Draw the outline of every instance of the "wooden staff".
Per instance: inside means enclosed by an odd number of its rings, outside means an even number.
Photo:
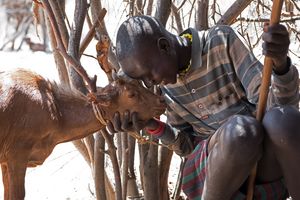
[[[266,106],[268,97],[270,83],[273,63],[271,58],[266,56],[264,60],[263,74],[262,78],[262,82],[260,87],[259,98],[258,107],[257,112],[256,119],[261,122],[262,121]],[[277,24],[279,23],[280,19],[281,11],[283,3],[283,0],[273,0],[273,4],[271,14],[270,25]],[[253,199],[254,187],[256,175],[257,167],[257,163],[256,163],[250,174],[248,182],[247,195],[247,200],[251,200]]]

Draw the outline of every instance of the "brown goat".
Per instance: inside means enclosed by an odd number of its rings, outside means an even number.
[[[0,158],[4,187],[4,194],[5,200],[22,200],[25,196],[25,188],[24,184],[26,168],[42,164],[52,151],[57,144],[81,138],[93,133],[98,130],[106,126],[99,123],[95,116],[91,105],[83,95],[76,91],[64,88],[44,79],[40,76],[32,72],[18,69],[18,70],[7,72],[0,72]],[[165,103],[158,97],[139,85],[135,82],[130,83],[118,80],[97,92],[97,98],[98,104],[104,119],[111,119],[112,115],[118,110],[121,114],[125,109],[139,111],[143,119],[149,119],[153,116],[159,115],[163,113],[165,108]]]

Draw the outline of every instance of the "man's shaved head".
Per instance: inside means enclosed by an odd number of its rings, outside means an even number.
[[[161,84],[175,83],[176,81],[178,69],[180,65],[180,57],[177,53],[183,43],[178,41],[181,39],[167,31],[161,23],[155,18],[148,16],[135,16],[128,19],[120,26],[117,34],[116,49],[117,58],[121,68],[126,75],[132,78],[141,80],[148,86],[156,84]],[[191,52],[185,50],[181,52]]]
[[[122,59],[127,58],[134,54],[138,51],[140,47],[147,45],[156,45],[158,38],[165,36],[165,35],[169,33],[165,30],[163,25],[159,21],[152,17],[146,16],[134,16],[123,22],[119,28],[117,35],[116,44],[116,48],[118,60],[121,61]]]

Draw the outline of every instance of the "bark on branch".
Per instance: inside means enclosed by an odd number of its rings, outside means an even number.
[[[79,55],[81,56],[93,38],[96,32],[96,29],[99,25],[101,21],[103,21],[104,18],[107,12],[105,8],[103,8],[100,12],[98,17],[98,21],[97,19],[96,21],[91,27],[85,38],[83,40],[80,46]]]
[[[231,6],[222,16],[220,20],[218,20],[217,24],[223,24],[230,25],[234,23],[237,16],[253,1],[251,0],[236,0]]]
[[[82,66],[80,62],[69,55],[66,51],[66,49],[60,36],[60,32],[53,12],[48,0],[41,0],[44,8],[49,19],[55,35],[55,37],[57,40],[57,47],[62,55],[72,66],[76,71],[84,80],[87,84],[89,88],[89,92],[94,93],[96,90],[96,75],[92,80],[89,78],[87,73]]]

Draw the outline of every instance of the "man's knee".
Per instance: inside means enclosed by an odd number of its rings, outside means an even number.
[[[298,143],[300,140],[300,115],[299,111],[294,108],[290,106],[282,106],[284,107],[279,107],[273,108],[265,114],[263,121],[263,124],[266,131],[272,142],[277,145],[291,145],[295,143],[295,145],[299,145]]]
[[[247,116],[238,115],[232,118],[227,122],[226,127],[227,130],[225,130],[227,136],[226,143],[230,143],[227,145],[232,146],[231,151],[239,152],[242,156],[242,154],[251,156],[253,153],[258,152],[260,151],[262,147],[262,143],[264,135],[263,127],[262,126],[255,118]]]

